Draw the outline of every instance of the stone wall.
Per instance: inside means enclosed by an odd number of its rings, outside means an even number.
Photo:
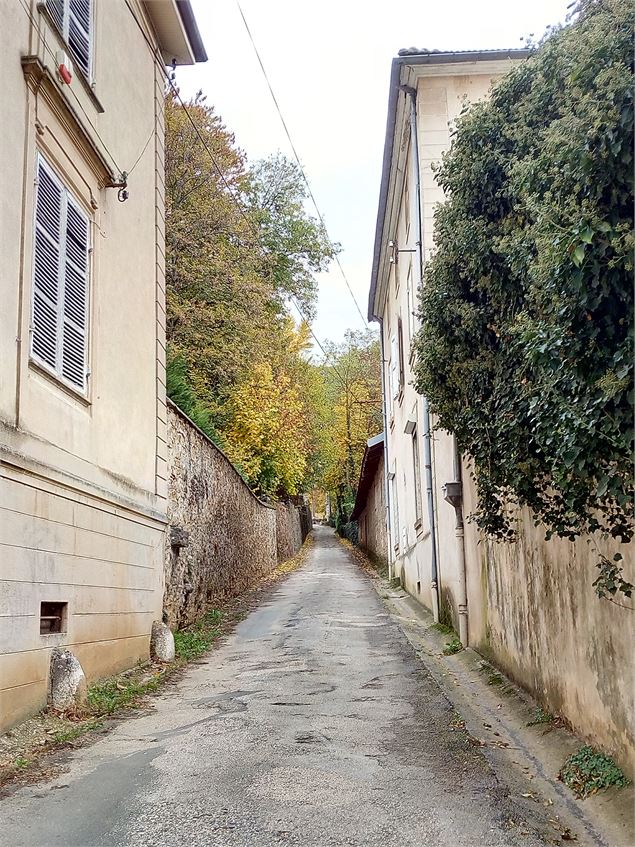
[[[303,503],[298,504],[289,501],[276,504],[276,524],[277,558],[279,564],[294,556],[300,548],[311,528],[311,515],[309,507]]]
[[[384,457],[382,454],[377,467],[373,483],[368,493],[365,507],[358,520],[360,545],[375,556],[381,561],[387,563],[388,540],[387,535],[385,497]]]
[[[300,509],[292,503],[274,506],[263,502],[255,496],[226,457],[175,405],[170,403],[168,409],[168,531],[166,535],[165,570],[164,619],[173,628],[183,627],[197,619],[212,601],[238,595],[299,550],[305,535]]]

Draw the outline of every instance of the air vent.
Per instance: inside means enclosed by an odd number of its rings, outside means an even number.
[[[40,634],[45,635],[57,633],[66,632],[67,612],[68,603],[64,602],[42,602],[40,609]]]

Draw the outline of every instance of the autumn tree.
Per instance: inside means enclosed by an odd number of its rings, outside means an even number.
[[[338,526],[348,521],[353,504],[363,456],[367,440],[382,431],[381,388],[381,360],[379,340],[375,330],[348,331],[342,344],[328,344],[322,370],[325,382],[322,432],[319,454],[321,461],[321,484],[336,505]]]
[[[299,168],[279,154],[249,166],[234,137],[200,92],[184,109],[176,95],[166,98],[166,254],[168,371],[168,393],[202,429],[229,452],[256,491],[275,495],[295,492],[303,483],[305,470],[311,467],[311,425],[306,412],[311,370],[304,349],[306,330],[295,331],[287,309],[291,300],[309,316],[313,314],[316,295],[315,273],[325,269],[337,248],[329,240],[320,221],[309,216],[304,207],[306,188]],[[302,417],[304,436],[294,423]]]

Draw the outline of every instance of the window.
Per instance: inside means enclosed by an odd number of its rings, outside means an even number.
[[[420,526],[422,519],[422,502],[421,479],[421,474],[419,452],[418,434],[416,425],[411,434],[412,444],[412,460],[414,475],[414,491],[415,513],[416,518],[415,525]]]
[[[67,44],[75,62],[85,77],[90,81],[91,73],[91,40],[92,18],[92,0],[46,0],[46,7],[56,26]]]
[[[397,398],[399,393],[399,376],[398,372],[399,364],[398,341],[396,335],[392,335],[390,344],[391,350],[389,370],[390,370],[390,379],[391,395],[393,400]]]
[[[74,389],[86,394],[87,362],[87,324],[89,269],[89,219],[40,154],[37,166],[35,213],[31,357]]]
[[[401,317],[398,320],[398,352],[399,374],[399,391],[400,393],[403,389],[405,382],[404,355],[403,328]]]
[[[415,311],[417,306],[416,299],[416,293],[413,286],[412,263],[411,261],[408,269],[407,276],[407,293],[408,315],[410,345],[411,349],[410,352],[412,355],[412,344],[414,336],[416,332],[416,318]]]

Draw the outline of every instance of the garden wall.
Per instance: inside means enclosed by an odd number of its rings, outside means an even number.
[[[466,543],[470,644],[490,659],[535,696],[546,711],[564,716],[584,739],[614,756],[630,775],[635,774],[635,722],[633,646],[635,642],[635,603],[622,595],[615,596],[616,603],[598,598],[593,587],[599,550],[611,558],[618,549],[622,553],[625,578],[635,583],[635,545],[597,542],[585,536],[572,542],[556,538],[546,541],[544,527],[536,527],[528,509],[522,509],[518,516],[518,542],[511,544],[486,540],[480,537],[473,522],[466,525]],[[466,514],[474,508],[475,494],[471,480],[467,487]]]
[[[164,620],[174,629],[195,621],[213,600],[227,598],[241,593],[299,550],[304,538],[298,506],[290,503],[273,506],[263,502],[254,495],[225,455],[171,402],[168,407],[168,530],[166,536],[165,565]]]

